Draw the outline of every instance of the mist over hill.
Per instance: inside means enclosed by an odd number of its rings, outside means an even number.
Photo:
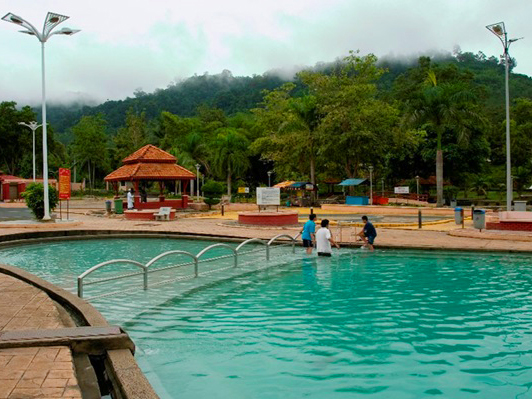
[[[49,104],[48,109],[48,119],[62,142],[69,143],[72,137],[68,130],[85,115],[102,114],[107,122],[110,131],[114,131],[123,126],[127,111],[131,109],[136,113],[144,112],[148,120],[158,117],[163,110],[185,117],[194,115],[198,107],[202,105],[221,109],[228,115],[247,111],[257,106],[262,100],[262,90],[271,90],[280,86],[285,82],[292,81],[296,84],[296,90],[302,89],[295,74],[300,70],[305,69],[317,70],[327,73],[342,65],[341,58],[328,63],[320,63],[310,68],[299,67],[289,71],[271,70],[261,75],[247,76],[233,76],[230,71],[225,70],[218,74],[209,74],[195,75],[149,94],[138,88],[132,97],[91,106],[77,102],[59,105]],[[462,69],[470,70],[474,74],[476,83],[484,86],[486,93],[485,100],[487,107],[500,108],[504,103],[504,66],[497,57],[488,57],[481,53],[463,53],[458,50],[454,54],[448,53],[431,54],[432,61],[443,64],[451,63]],[[385,93],[392,89],[395,79],[409,68],[417,64],[417,57],[397,57],[389,56],[381,59],[378,64],[388,70],[382,77],[378,85]],[[511,73],[510,88],[512,98],[532,98],[532,80],[529,76]],[[41,107],[33,108],[40,118]],[[512,67],[516,65],[513,59]]]

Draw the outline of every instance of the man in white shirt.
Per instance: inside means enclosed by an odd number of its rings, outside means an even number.
[[[335,242],[329,229],[328,230],[329,220],[323,219],[321,222],[321,228],[317,231],[316,235],[316,244],[318,256],[322,256],[331,257],[332,251],[331,244],[335,246],[339,249],[339,245]]]
[[[127,206],[128,210],[130,210],[134,208],[134,198],[133,194],[134,190],[132,189],[127,192]]]

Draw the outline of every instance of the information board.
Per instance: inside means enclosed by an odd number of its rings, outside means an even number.
[[[238,187],[238,193],[241,194],[248,194],[249,192],[249,187]]]
[[[409,186],[397,186],[399,187],[394,187],[394,193],[397,194],[409,194]]]
[[[268,187],[257,187],[256,194],[257,201],[257,205],[280,205],[280,188]]]
[[[70,169],[63,168],[59,168],[59,199],[70,199],[71,197],[71,173]]]

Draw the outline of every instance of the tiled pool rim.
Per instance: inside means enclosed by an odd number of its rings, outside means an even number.
[[[0,264],[0,272],[18,279],[35,287],[43,291],[52,299],[62,306],[77,325],[81,325],[95,327],[105,327],[110,325],[106,319],[89,303],[73,294],[46,281],[30,273],[16,267],[7,265]],[[110,378],[115,390],[120,393],[120,397],[127,399],[138,399],[159,398],[153,389],[137,364],[130,350],[126,349],[115,349],[107,351],[106,362],[106,370],[110,373]]]

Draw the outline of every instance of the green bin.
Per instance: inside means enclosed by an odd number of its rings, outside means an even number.
[[[122,199],[115,199],[114,202],[115,214],[123,214],[123,203]]]

